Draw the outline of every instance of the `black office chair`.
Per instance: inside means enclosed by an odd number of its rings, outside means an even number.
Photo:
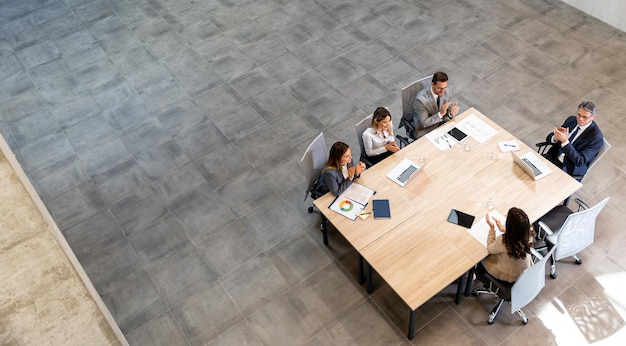
[[[433,75],[429,75],[418,80],[408,85],[401,89],[402,109],[402,119],[400,120],[398,128],[404,128],[406,133],[406,137],[398,134],[396,137],[399,142],[401,148],[407,145],[412,141],[416,139],[415,128],[412,122],[413,116],[415,111],[414,106],[415,97],[419,91],[429,86],[431,83]]]
[[[483,288],[473,290],[472,295],[477,296],[480,294],[489,294],[501,298],[488,316],[488,325],[493,324],[496,317],[502,306],[505,301],[510,303],[511,309],[511,314],[517,312],[524,324],[528,324],[528,318],[521,309],[533,300],[540,292],[545,285],[545,267],[548,259],[554,251],[554,248],[544,257],[532,248],[532,255],[537,261],[533,265],[522,272],[517,280],[513,283],[496,279],[486,271],[480,264],[475,272],[476,278],[484,284]]]
[[[564,258],[570,257],[574,257],[576,264],[582,264],[582,260],[576,255],[581,251],[593,243],[594,239],[596,218],[608,202],[609,196],[593,207],[589,208],[586,204],[579,199],[574,199],[579,206],[577,212],[572,211],[567,207],[563,205],[557,206],[539,219],[536,224],[538,242],[536,243],[535,248],[540,251],[551,250],[552,254],[551,259],[550,278],[557,278],[556,266],[556,262]]]

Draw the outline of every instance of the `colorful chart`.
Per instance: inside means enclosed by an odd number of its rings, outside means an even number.
[[[339,208],[344,212],[348,212],[352,210],[354,206],[352,202],[348,200],[344,200],[339,204]]]

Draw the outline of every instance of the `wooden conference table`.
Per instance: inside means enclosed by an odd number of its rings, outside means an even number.
[[[471,137],[465,139],[461,145],[450,141],[451,147],[445,150],[438,149],[427,137],[420,138],[393,155],[362,173],[357,182],[376,191],[373,199],[389,199],[391,218],[381,219],[351,220],[329,209],[335,197],[329,193],[313,201],[322,213],[411,309],[409,324],[408,338],[413,339],[416,309],[469,270],[487,255],[486,245],[481,243],[468,233],[466,228],[447,222],[450,209],[456,209],[475,216],[476,222],[487,213],[486,201],[489,197],[493,202],[497,211],[504,215],[513,206],[523,209],[533,222],[579,189],[583,185],[542,158],[555,172],[536,182],[514,163],[510,153],[501,153],[497,142],[515,140],[521,149],[518,154],[535,151],[472,107],[438,129],[452,127],[472,114],[496,130],[497,134],[482,143]],[[424,155],[426,159],[424,170],[402,187],[387,178],[386,174],[403,159],[407,158],[417,163],[419,155]],[[497,153],[497,159],[490,158],[489,153]],[[468,143],[471,149],[467,151],[462,147]],[[371,202],[364,211],[371,211]]]

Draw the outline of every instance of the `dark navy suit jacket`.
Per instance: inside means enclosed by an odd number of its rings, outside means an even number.
[[[603,138],[603,134],[594,120],[589,126],[575,141],[561,148],[560,142],[555,143],[548,152],[548,157],[552,162],[561,167],[566,172],[571,175],[578,176],[583,176],[586,174],[589,164],[594,160],[604,143]],[[568,128],[571,133],[577,125],[576,116],[571,116],[567,118],[562,126]],[[562,165],[558,160],[558,156],[561,152],[565,154]],[[550,133],[545,140],[551,142],[554,133]]]

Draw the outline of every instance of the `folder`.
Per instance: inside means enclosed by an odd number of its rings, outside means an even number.
[[[385,218],[389,218],[391,217],[390,212],[389,200],[387,199],[376,199],[372,201],[374,219]]]

